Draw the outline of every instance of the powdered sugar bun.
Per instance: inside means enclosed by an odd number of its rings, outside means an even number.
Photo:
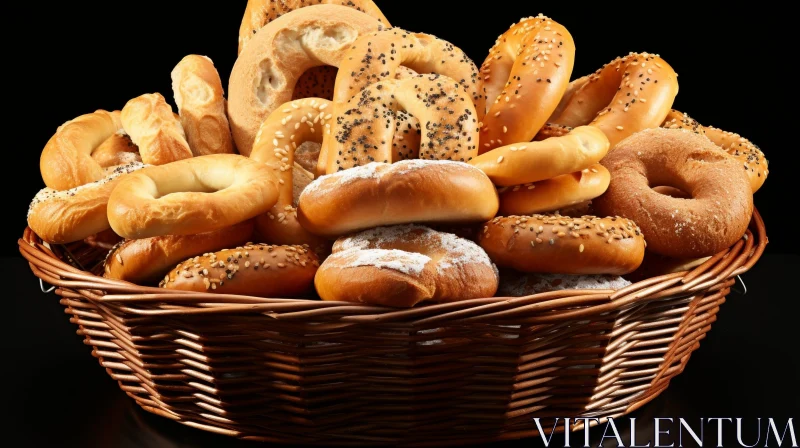
[[[370,229],[350,237],[341,238],[334,244],[333,253],[320,267],[315,282],[319,296],[325,300],[352,301],[399,307],[410,307],[422,301],[448,302],[483,297],[491,297],[497,291],[498,273],[487,254],[473,242],[449,233],[438,232],[424,226],[414,225],[403,225]]]

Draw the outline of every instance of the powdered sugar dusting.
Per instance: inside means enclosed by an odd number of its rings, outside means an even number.
[[[331,256],[346,258],[345,267],[371,266],[382,269],[391,269],[405,274],[416,275],[421,273],[427,263],[431,261],[431,258],[422,254],[392,249],[352,249],[337,253]]]
[[[531,295],[544,292],[572,289],[602,289],[617,290],[632,284],[620,276],[606,275],[573,275],[551,274],[529,274],[512,271],[504,271],[501,276],[501,280],[497,295],[499,296],[518,297]]]
[[[365,179],[378,178],[380,174],[378,170],[381,166],[389,166],[389,164],[378,162],[371,162],[369,164],[344,170],[331,174],[320,176],[307,186],[303,193],[310,193],[322,190],[327,190],[340,187],[361,179]]]

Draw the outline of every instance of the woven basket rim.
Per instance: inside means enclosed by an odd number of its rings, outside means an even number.
[[[38,278],[58,288],[62,296],[66,290],[79,291],[84,298],[99,304],[114,304],[131,315],[142,316],[242,313],[265,314],[276,319],[291,320],[331,317],[350,322],[412,322],[416,324],[428,324],[441,320],[467,322],[478,319],[482,321],[510,317],[523,310],[527,313],[537,309],[542,311],[536,322],[556,322],[583,318],[617,309],[622,306],[677,295],[688,295],[700,290],[709,289],[749,270],[762,255],[768,242],[764,221],[755,208],[750,225],[745,234],[732,246],[716,254],[700,265],[688,271],[678,272],[645,279],[618,290],[562,290],[517,297],[493,297],[426,305],[405,309],[346,302],[323,301],[299,298],[266,298],[238,295],[191,292],[136,285],[128,282],[101,277],[66,263],[56,252],[63,250],[56,246],[55,251],[45,243],[28,227],[18,242],[20,252]]]

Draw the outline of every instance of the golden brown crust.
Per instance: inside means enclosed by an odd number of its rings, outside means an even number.
[[[270,210],[256,218],[256,226],[260,241],[275,244],[306,244],[319,254],[321,248],[330,246],[328,240],[310,233],[303,228],[297,220],[297,210],[294,199],[295,186],[306,177],[295,178],[295,151],[304,142],[321,143],[324,128],[331,119],[329,108],[330,101],[318,98],[305,98],[287,103],[274,111],[264,122],[258,132],[250,157],[251,159],[265,164],[278,180],[278,200]]]
[[[672,110],[664,121],[661,126],[670,129],[685,129],[695,133],[704,135],[716,145],[728,153],[742,164],[748,175],[754,193],[763,185],[769,173],[768,162],[759,147],[738,134],[707,126],[703,126],[687,114]]]
[[[349,237],[341,238],[334,244],[333,253],[320,267],[315,280],[315,285],[322,300],[349,301],[397,307],[411,307],[422,301],[447,302],[494,296],[498,285],[498,274],[485,252],[473,242],[448,233],[438,232],[422,226],[408,225],[371,229]]]
[[[677,75],[669,64],[657,55],[646,53],[630,53],[629,55],[615,59],[592,74],[573,81],[553,114],[548,121],[573,127],[592,124],[602,130],[609,139],[612,148],[623,139],[641,130],[660,126],[671,109],[674,99],[678,92]]]
[[[480,153],[485,152],[504,145],[530,141],[554,111],[568,86],[574,63],[575,47],[572,37],[565,27],[543,15],[523,19],[498,38],[481,67],[482,83],[487,96],[486,103],[488,111],[483,119],[480,138]]]
[[[496,215],[498,207],[497,191],[485,174],[465,163],[449,161],[427,161],[416,159],[389,164],[374,163],[321,177],[308,186],[301,195],[298,208],[298,219],[301,225],[310,232],[320,235],[332,237],[377,226],[410,223],[465,223],[485,221]]]
[[[622,275],[633,271],[641,264],[645,249],[645,241],[639,228],[633,221],[617,217],[601,218],[590,216],[575,218],[551,215],[497,217],[487,223],[479,236],[478,242],[498,266],[512,268],[519,271],[564,274],[607,274]]]
[[[190,235],[170,235],[134,240],[126,240],[117,245],[109,252],[104,264],[104,277],[122,280],[141,285],[150,285],[156,283],[179,262],[198,255],[244,244],[250,241],[254,227],[252,219],[230,227],[214,231]]]
[[[335,5],[315,5],[290,12],[270,22],[258,31],[236,60],[230,78],[228,93],[228,115],[234,140],[241,155],[249,156],[257,132],[261,124],[272,111],[291,100],[297,81],[304,72],[313,67],[326,65],[338,67],[348,48],[360,34],[377,29],[381,26],[380,22],[368,15],[351,8]]]
[[[239,30],[239,48],[237,52],[241,53],[244,47],[256,33],[260,29],[270,22],[285,14],[300,8],[322,4],[329,4],[346,6],[369,15],[382,23],[386,27],[390,26],[389,22],[372,0],[249,0]],[[307,95],[317,97],[320,95]],[[299,99],[304,97],[292,98]]]
[[[478,123],[473,105],[463,94],[459,85],[452,79],[438,75],[416,75],[406,79],[383,81],[369,85],[339,109],[343,112],[336,120],[336,127],[328,143],[331,151],[326,172],[331,173],[375,162],[388,163],[394,159],[397,112],[403,110],[415,117],[425,131],[420,137],[418,158],[428,160],[470,161],[477,153]]]
[[[610,183],[610,175],[607,169],[598,163],[578,172],[557,176],[553,178],[538,182],[506,187],[500,190],[500,215],[526,215],[536,213],[551,212],[565,208],[569,208],[577,204],[594,199],[604,193]]]
[[[28,211],[28,226],[45,241],[58,244],[63,244],[80,240],[110,228],[107,213],[107,207],[110,196],[113,190],[127,173],[140,169],[144,166],[138,162],[114,167],[108,176],[98,181],[83,185],[73,189],[60,191],[49,188],[42,189],[33,200]]]
[[[315,254],[304,246],[274,246],[262,244],[255,244],[228,249],[191,258],[179,264],[164,277],[159,286],[168,289],[172,289],[225,294],[234,294],[273,298],[295,297],[309,293],[319,262]]]
[[[112,135],[102,143],[91,153],[91,157],[103,168],[109,168],[134,162],[142,162],[141,157],[138,152],[138,148],[132,141],[128,135],[123,132],[118,131]]]
[[[207,56],[188,55],[179,62],[171,73],[173,91],[176,104],[179,110],[181,124],[186,136],[187,141],[194,156],[225,153],[234,153],[232,138],[226,112],[226,108],[223,89],[219,75],[212,61]]]
[[[503,146],[474,158],[469,163],[485,172],[497,186],[511,186],[540,181],[583,170],[599,162],[609,150],[609,142],[603,132],[593,126],[579,126],[566,135],[541,141]]]
[[[108,219],[115,232],[128,239],[134,239],[165,235],[183,235],[207,232],[228,227],[256,216],[265,212],[275,204],[278,194],[276,186],[278,182],[272,170],[263,164],[239,155],[229,154],[217,154],[183,160],[160,166],[153,166],[125,178],[115,188],[108,201]]]
[[[141,95],[127,102],[121,113],[122,126],[133,142],[138,146],[142,161],[146,164],[155,165],[161,165],[192,157],[192,152],[187,142],[183,128],[162,95],[158,93]]]
[[[55,190],[68,190],[85,184],[102,180],[105,176],[103,167],[91,157],[93,151],[122,127],[118,111],[108,112],[104,110],[98,110],[93,113],[82,115],[61,125],[47,143],[42,152],[40,159],[40,171],[46,186]]]
[[[602,162],[611,173],[610,186],[604,195],[594,200],[593,207],[601,214],[618,215],[633,219],[643,230],[647,238],[649,250],[664,255],[679,258],[694,258],[712,255],[734,244],[746,231],[753,209],[752,191],[748,177],[737,161],[721,151],[708,139],[689,131],[658,128],[642,131],[621,142]],[[692,199],[673,198],[653,190],[650,186],[673,186],[692,195]]]

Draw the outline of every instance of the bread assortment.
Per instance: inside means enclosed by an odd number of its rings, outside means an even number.
[[[156,92],[132,98],[120,111],[97,110],[61,125],[42,150],[40,169],[45,186],[29,205],[28,224],[45,241],[54,245],[79,241],[109,251],[102,269],[104,277],[163,289],[279,298],[298,297],[397,307],[498,296],[519,296],[560,289],[618,289],[640,279],[697,266],[743,237],[753,211],[753,196],[770,173],[762,150],[741,136],[702,125],[671,107],[678,92],[677,74],[661,56],[637,52],[616,59],[593,74],[570,81],[577,46],[566,27],[543,15],[521,19],[498,38],[479,69],[453,42],[393,27],[371,0],[249,1],[239,31],[239,55],[231,71],[227,101],[219,73],[207,56],[187,55],[170,73],[178,116],[164,97]]]

